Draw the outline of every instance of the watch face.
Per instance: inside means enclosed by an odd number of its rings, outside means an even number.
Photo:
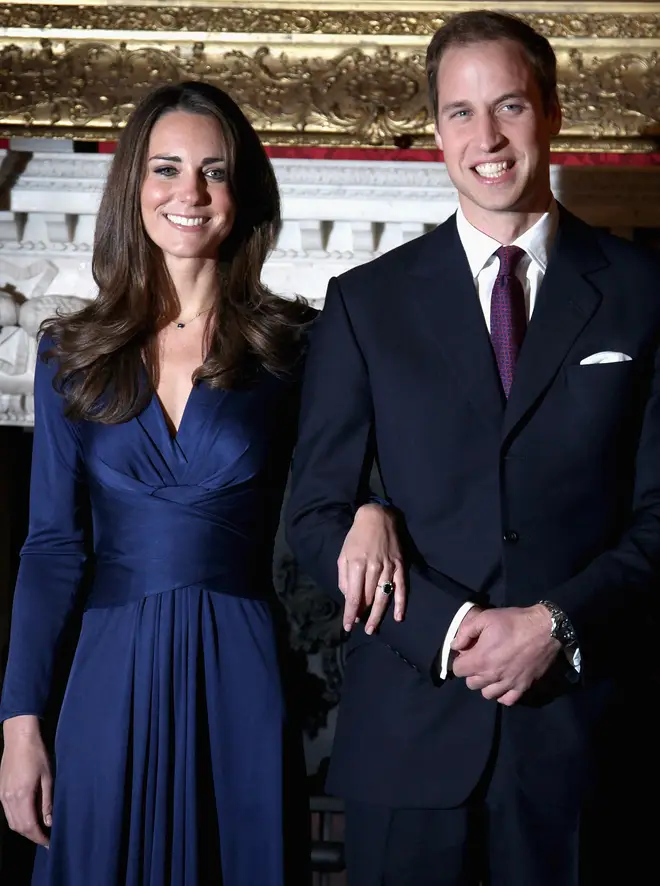
[[[557,638],[564,645],[569,645],[575,641],[575,634],[571,624],[565,616],[560,621],[558,629]]]
[[[567,645],[572,639],[572,631],[570,623],[564,615],[559,613],[557,614],[553,614],[552,619],[553,623],[552,636],[559,641],[563,645]]]

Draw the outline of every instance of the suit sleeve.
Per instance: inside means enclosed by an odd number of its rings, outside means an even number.
[[[369,498],[365,490],[374,458],[374,412],[368,367],[353,328],[338,280],[332,279],[329,285],[325,306],[311,337],[304,378],[298,440],[293,458],[292,487],[286,515],[288,541],[302,568],[343,606],[343,598],[338,586],[337,561],[345,538],[351,527],[357,504]],[[434,571],[412,567],[408,576],[408,601],[404,622],[396,623],[388,612],[375,636],[420,672],[436,680],[438,654],[445,635],[459,607],[469,599],[469,592]]]
[[[35,375],[35,421],[30,494],[29,532],[22,551],[13,605],[9,651],[0,707],[0,720],[23,714],[44,716],[51,693],[53,672],[60,639],[74,606],[86,559],[82,516],[85,509],[86,493],[77,427],[63,415],[64,400],[53,388],[54,366],[40,358],[49,345],[42,340]]]
[[[548,592],[547,597],[567,613],[575,629],[580,650],[580,673],[586,676],[595,672],[620,673],[626,662],[624,650],[629,649],[631,639],[639,640],[638,648],[629,650],[638,668],[646,669],[642,662],[649,658],[652,666],[657,668],[657,657],[652,649],[647,656],[643,651],[658,635],[644,629],[658,627],[660,611],[658,594],[660,582],[660,348],[656,351],[652,382],[644,413],[635,464],[635,478],[631,520],[617,545],[598,556],[584,569],[568,581]]]

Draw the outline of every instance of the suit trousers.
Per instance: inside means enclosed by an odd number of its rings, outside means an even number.
[[[581,881],[579,873],[580,816],[549,807],[542,796],[528,797],[517,780],[510,747],[503,730],[500,710],[492,755],[478,786],[463,805],[446,809],[397,809],[347,801],[346,806],[346,855],[349,886],[505,886],[578,886]]]

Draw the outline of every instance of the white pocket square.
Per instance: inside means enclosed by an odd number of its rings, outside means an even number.
[[[589,365],[605,363],[626,362],[633,360],[630,356],[621,352],[603,351],[591,355],[581,360],[579,365]]]

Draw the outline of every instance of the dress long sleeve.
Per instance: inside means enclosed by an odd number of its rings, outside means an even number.
[[[87,493],[78,426],[64,416],[64,398],[52,387],[55,370],[54,360],[43,362],[42,355],[53,343],[41,340],[35,376],[35,421],[30,494],[29,532],[23,547],[14,598],[8,659],[0,706],[0,720],[23,714],[44,715],[50,694],[59,641],[75,604],[85,565],[86,555],[84,520]]]

